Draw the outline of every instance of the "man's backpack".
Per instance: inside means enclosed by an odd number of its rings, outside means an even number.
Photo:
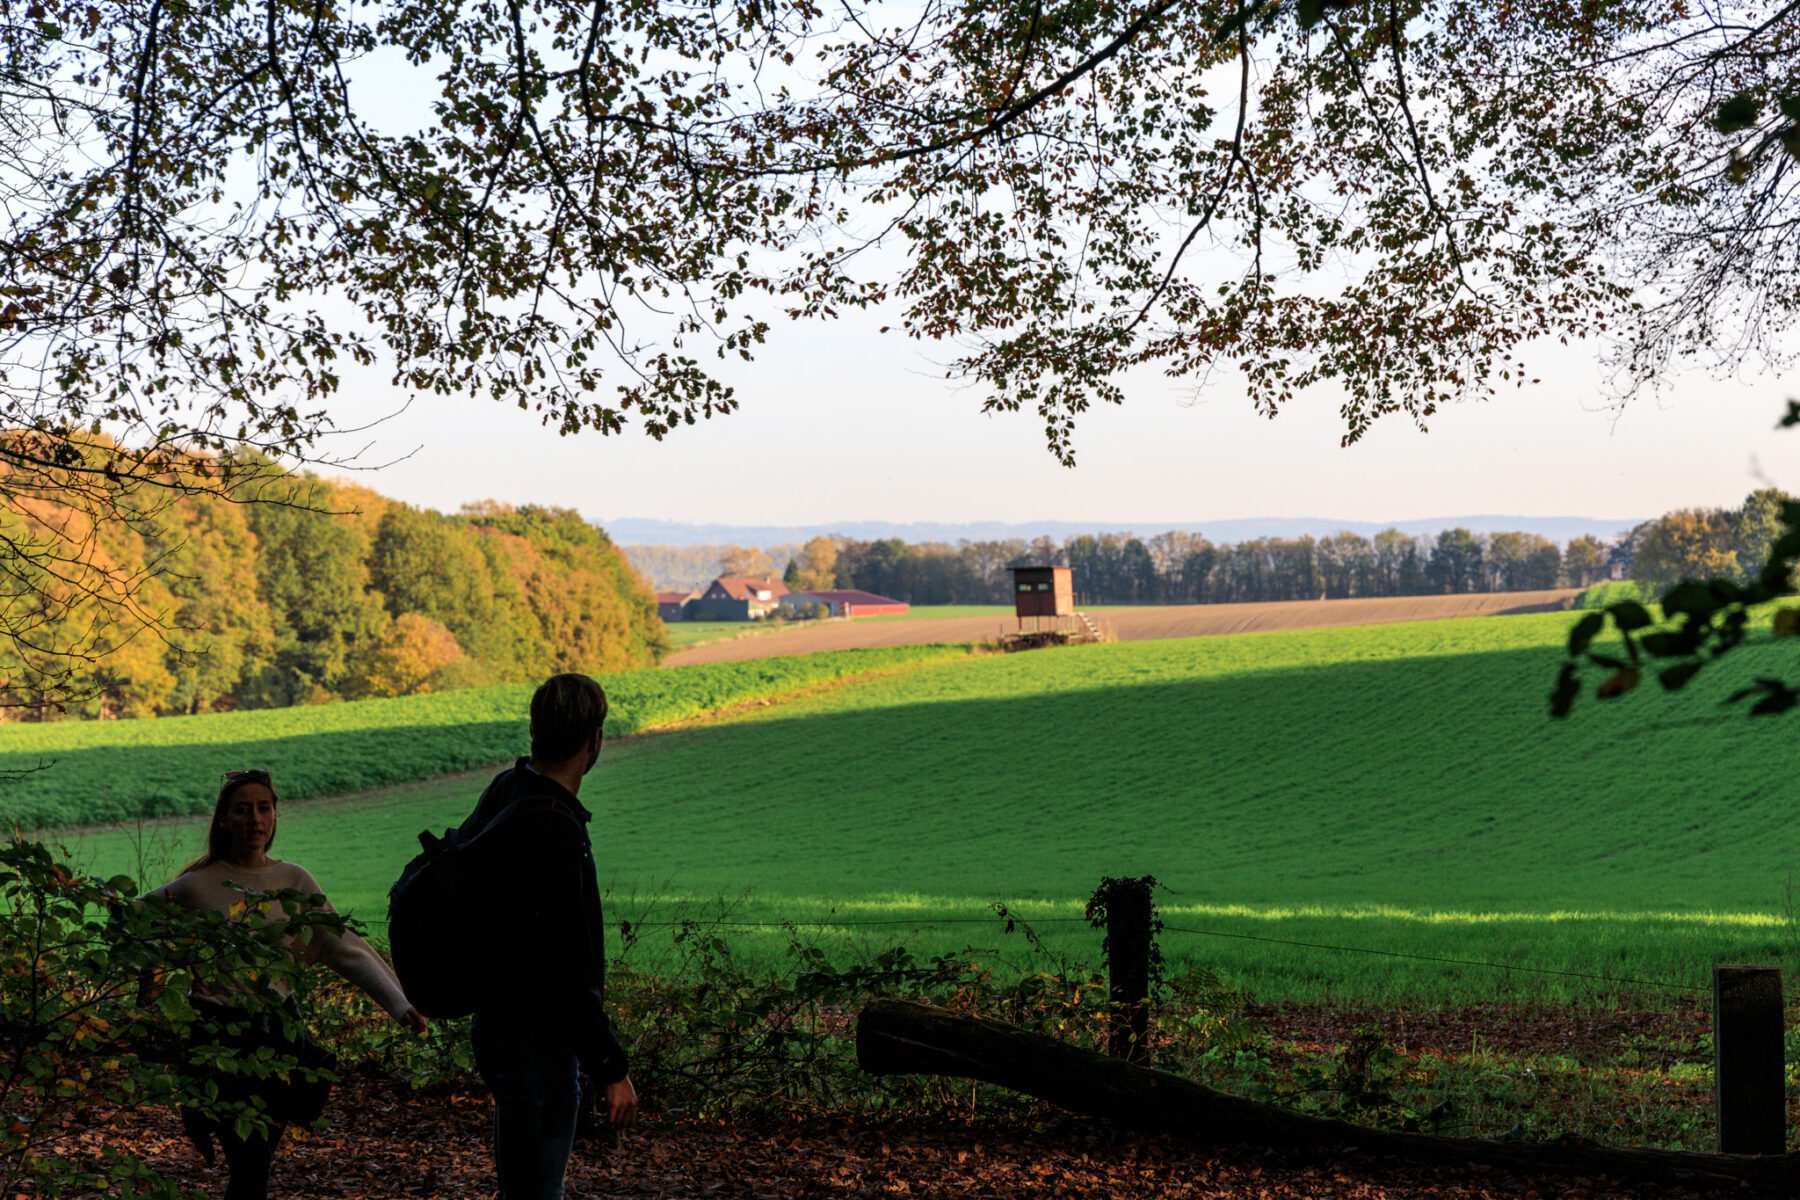
[[[427,830],[418,834],[423,850],[408,863],[389,893],[389,948],[396,974],[409,1001],[421,1014],[434,1019],[458,1018],[472,1013],[480,1000],[495,936],[492,907],[496,884],[488,876],[485,852],[503,830],[533,805],[543,807],[544,797],[528,795],[514,800],[487,824],[466,838],[459,829],[446,829],[441,837]]]

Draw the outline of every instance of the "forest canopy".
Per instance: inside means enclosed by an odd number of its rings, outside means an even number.
[[[265,461],[239,463],[254,489],[233,499],[201,492],[126,490],[111,498],[131,519],[94,522],[82,511],[43,495],[0,506],[0,537],[35,547],[33,555],[7,557],[0,599],[17,635],[0,652],[1,712],[40,718],[66,707],[82,715],[134,716],[301,704],[532,679],[555,670],[613,671],[651,665],[667,646],[652,594],[605,535],[572,510],[483,502],[450,517],[400,503],[353,483],[280,472]],[[232,464],[195,459],[192,470],[225,470]],[[61,704],[31,690],[48,678]]]

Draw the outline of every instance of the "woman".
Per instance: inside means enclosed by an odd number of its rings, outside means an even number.
[[[216,912],[235,920],[248,919],[268,908],[252,894],[292,889],[310,897],[322,894],[318,884],[304,868],[269,857],[277,827],[277,796],[267,769],[226,772],[216,802],[205,853],[165,886],[151,893],[198,912]],[[230,1171],[225,1200],[265,1200],[276,1145],[288,1123],[314,1121],[323,1107],[328,1087],[296,1077],[289,1081],[213,1071],[210,1075],[224,1100],[242,1103],[260,1097],[272,1127],[244,1138],[228,1123],[221,1128],[194,1110],[182,1110],[186,1130],[208,1162],[212,1161],[212,1138],[217,1135]],[[229,980],[197,982],[193,999],[206,1023],[221,1031],[195,1035],[237,1057],[265,1046],[308,1067],[328,1067],[331,1056],[305,1039],[285,1035],[280,1021],[233,1006]],[[394,1018],[418,1034],[426,1031],[427,1020],[410,1004],[392,970],[364,940],[353,932],[316,929],[305,944],[288,946],[295,960],[320,961],[365,992]],[[285,986],[276,982],[276,990],[285,997],[290,1018],[299,1013]]]

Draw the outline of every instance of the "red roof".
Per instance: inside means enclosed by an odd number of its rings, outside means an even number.
[[[655,593],[658,605],[683,603],[693,595],[689,592],[670,591]]]
[[[865,606],[889,606],[908,607],[905,602],[884,597],[859,589],[808,591],[800,594],[836,605]]]
[[[715,585],[724,589],[731,598],[739,600],[756,600],[758,591],[766,591],[770,593],[770,598],[777,600],[788,593],[788,589],[784,583],[779,580],[765,579],[737,576],[722,576],[715,580]]]

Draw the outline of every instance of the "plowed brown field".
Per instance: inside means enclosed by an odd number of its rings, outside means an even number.
[[[1095,614],[1098,624],[1116,640],[1129,641],[1554,611],[1569,608],[1579,591],[1575,589],[1486,594],[1147,607],[1110,610]],[[904,620],[836,621],[692,647],[668,656],[664,665],[675,666],[841,650],[923,644],[991,641],[1014,625],[1012,619],[993,617],[953,617]]]

